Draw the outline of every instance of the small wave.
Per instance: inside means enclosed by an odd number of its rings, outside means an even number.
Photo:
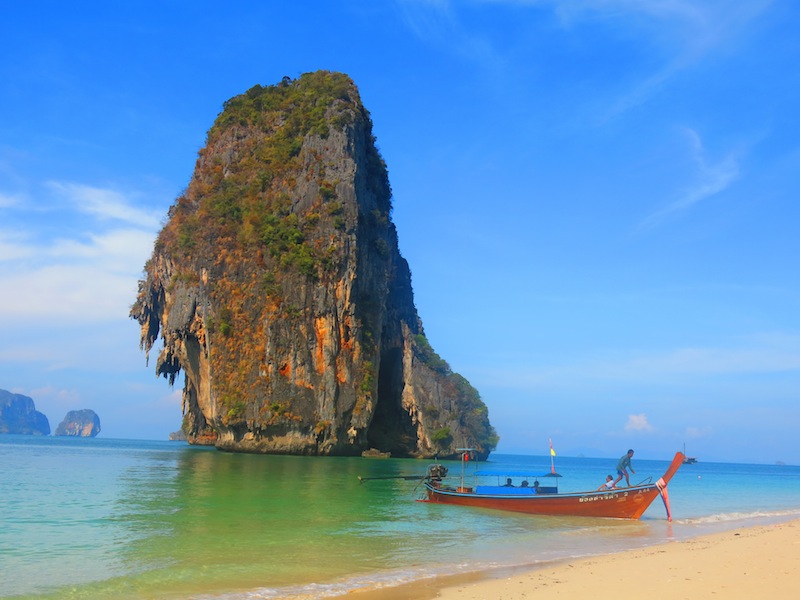
[[[232,592],[215,595],[196,596],[196,600],[280,600],[284,599],[303,600],[320,600],[349,594],[355,591],[368,591],[389,588],[448,575],[461,574],[492,567],[489,565],[472,565],[463,564],[437,567],[422,567],[393,571],[387,571],[349,578],[341,581],[329,583],[313,583],[273,588],[260,588],[244,592]]]
[[[787,509],[774,511],[758,510],[747,512],[734,512],[713,514],[695,518],[681,519],[675,521],[676,524],[697,525],[725,523],[763,519],[795,517],[800,516],[800,509]]]
[[[491,577],[503,576],[515,572],[519,569],[527,570],[567,559],[576,559],[604,553],[601,549],[592,547],[588,548],[581,548],[571,545],[567,548],[555,548],[545,551],[541,551],[538,557],[513,555],[494,561],[442,564],[434,566],[419,566],[403,569],[384,571],[350,577],[339,581],[328,583],[311,583],[280,587],[267,587],[244,591],[198,596],[193,596],[194,600],[320,600],[344,596],[359,591],[363,592],[382,590],[442,577],[464,575],[472,573],[483,573]],[[598,531],[602,531],[604,527],[597,527]]]
[[[618,521],[609,521],[604,524],[594,524],[582,526],[574,529],[567,530],[560,532],[560,535],[566,537],[571,536],[582,537],[602,535],[611,535],[620,533],[625,534],[631,531],[646,529],[647,524],[640,521],[626,521],[620,520]]]
[[[337,582],[325,583],[313,583],[271,588],[261,588],[245,591],[193,596],[194,600],[319,600],[348,595],[357,591],[365,592],[386,589],[442,577],[463,575],[481,572],[487,574],[493,573],[497,574],[510,573],[521,568],[527,569],[564,559],[562,554],[548,558],[505,562],[490,561],[481,563],[474,562],[433,566],[420,566],[407,569],[384,571],[352,577]],[[570,554],[573,559],[592,555],[593,553]]]

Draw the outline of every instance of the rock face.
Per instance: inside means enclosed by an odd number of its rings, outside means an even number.
[[[19,394],[14,394],[5,390],[0,390],[0,434],[15,434],[50,435],[49,421],[43,413],[36,411],[34,401],[29,397]]]
[[[414,305],[409,266],[399,253],[397,234],[391,219],[391,195],[386,166],[375,145],[371,121],[353,82],[346,75],[319,71],[269,87],[257,86],[225,103],[200,152],[190,185],[172,206],[148,264],[130,315],[141,324],[141,345],[147,353],[160,335],[165,345],[154,368],[172,383],[183,369],[183,428],[191,444],[212,444],[223,450],[271,453],[356,455],[371,448],[397,456],[457,456],[456,448],[470,446],[485,458],[498,441],[478,392],[431,349]]]
[[[84,409],[69,411],[61,423],[59,424],[54,433],[55,436],[95,437],[101,430],[99,417],[92,409]]]

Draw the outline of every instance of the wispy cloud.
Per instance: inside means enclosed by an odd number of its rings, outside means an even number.
[[[147,258],[151,252],[159,221],[155,214],[138,208],[132,200],[137,194],[125,194],[115,190],[74,183],[51,182],[45,187],[68,199],[67,207],[59,210],[66,221],[79,215],[80,230],[62,228],[60,237],[54,238],[37,228],[40,222],[36,217],[19,221],[28,229],[21,231],[0,230],[0,290],[0,321],[9,327],[39,326],[45,323],[66,322],[70,324],[125,318],[129,307],[135,297],[137,281]],[[13,208],[17,216],[38,213],[43,205],[51,204],[45,199],[41,202],[32,201],[19,204]]]
[[[139,227],[154,228],[158,226],[160,215],[150,211],[144,211],[133,206],[129,198],[116,190],[100,188],[87,185],[68,182],[49,182],[48,187],[67,198],[79,211],[100,219],[117,220]]]
[[[538,366],[509,364],[508,369],[497,369],[481,374],[481,379],[487,384],[504,387],[534,390],[551,386],[593,385],[610,382],[619,385],[663,382],[674,383],[712,376],[729,376],[800,372],[800,335],[788,333],[774,333],[729,340],[726,347],[686,347],[663,351],[639,354],[624,350],[615,351],[615,356],[588,357],[576,362]]]
[[[54,246],[40,249],[37,254],[38,266],[31,269],[0,268],[0,288],[13,292],[0,295],[0,311],[9,325],[33,319],[39,324],[66,319],[73,323],[126,318],[128,308],[135,298],[137,281],[152,246],[154,236],[143,232],[117,231],[94,239],[86,244],[73,241],[61,241]]]
[[[51,414],[51,416],[65,414],[70,410],[73,410],[83,402],[82,396],[77,390],[71,389],[57,389],[51,386],[36,388],[28,391],[24,390],[16,391],[16,393],[22,393],[30,396],[35,399],[37,410],[42,411],[47,407]],[[55,429],[59,422],[50,422],[51,429]]]
[[[445,32],[454,30],[455,24],[455,18],[449,0],[397,0],[396,5],[407,27],[418,37],[425,40],[441,41]]]
[[[713,428],[709,426],[699,427],[690,426],[686,428],[685,433],[685,437],[688,439],[697,439],[706,437],[713,434]]]
[[[490,5],[504,5],[535,9],[549,9],[560,18],[565,27],[581,21],[599,18],[620,20],[635,17],[651,19],[651,24],[644,21],[630,22],[631,26],[647,27],[654,22],[660,26],[672,25],[673,29],[667,32],[671,36],[680,36],[697,44],[706,45],[710,42],[719,42],[726,33],[730,33],[757,17],[774,4],[774,0],[753,0],[744,3],[737,0],[708,0],[701,2],[694,0],[475,0],[475,3]],[[449,7],[450,3],[445,0],[407,0],[402,3],[419,6]]]
[[[0,230],[0,263],[7,261],[13,261],[30,258],[36,254],[35,248],[31,246],[27,237],[24,233],[17,231],[12,231]]]
[[[0,209],[5,208],[9,208],[20,204],[21,200],[20,196],[7,194],[0,192]]]
[[[504,2],[524,6],[550,6],[563,21],[568,22],[600,15],[620,17],[631,14],[640,14],[647,15],[661,19],[678,19],[682,21],[699,21],[704,19],[704,12],[712,2],[701,4],[691,0],[486,0],[492,3]]]
[[[505,61],[489,37],[467,27],[459,17],[458,5],[446,0],[396,0],[395,4],[402,19],[411,32],[423,41],[444,48],[449,52],[494,69],[502,68]]]
[[[676,376],[774,373],[792,371],[800,371],[800,348],[795,340],[794,348],[785,348],[778,346],[758,346],[747,348],[684,348],[660,355],[647,356],[631,360],[625,367],[642,374],[648,373],[655,377],[663,377],[671,374]]]
[[[637,372],[642,376],[663,377],[673,375],[709,375],[774,373],[800,370],[800,338],[786,335],[783,343],[770,342],[766,340],[752,339],[748,346],[736,348],[681,348],[659,355],[646,356],[630,360],[627,364],[622,364],[617,376],[622,376],[624,372]]]
[[[535,10],[551,10],[566,30],[587,22],[611,24],[614,28],[641,39],[642,52],[649,48],[659,47],[655,68],[628,83],[626,90],[597,118],[600,124],[610,121],[657,96],[677,75],[693,66],[716,50],[736,43],[741,33],[774,4],[774,0],[752,0],[744,3],[739,0],[709,0],[701,2],[694,0],[479,0],[485,5],[504,5]],[[417,0],[413,5],[420,7],[448,3]]]
[[[670,48],[667,58],[659,68],[636,83],[612,105],[600,122],[611,120],[655,97],[675,77],[682,72],[691,68],[717,49],[734,43],[740,33],[772,5],[774,0],[743,2],[736,0],[720,0],[704,2],[689,0],[601,0],[597,2],[576,0],[563,2],[569,5],[579,5],[585,10],[590,4],[595,10],[600,10],[620,16],[627,14],[640,14],[649,17],[658,28],[658,35]]]
[[[687,128],[685,131],[690,143],[691,158],[697,167],[698,175],[696,183],[681,194],[678,199],[647,217],[639,224],[638,229],[642,231],[654,228],[670,216],[689,209],[700,202],[718,194],[725,190],[739,178],[740,172],[741,149],[735,149],[730,151],[719,160],[713,163],[708,160],[701,138],[694,130]]]

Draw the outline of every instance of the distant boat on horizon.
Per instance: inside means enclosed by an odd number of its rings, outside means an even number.
[[[683,464],[694,464],[698,463],[697,458],[686,455],[686,446],[684,442],[684,446],[683,451],[684,457]]]

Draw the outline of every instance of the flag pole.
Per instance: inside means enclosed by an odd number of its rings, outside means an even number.
[[[553,439],[549,438],[550,451],[551,465],[551,473],[555,475],[554,462],[554,458],[556,454],[552,444],[552,440]]]

